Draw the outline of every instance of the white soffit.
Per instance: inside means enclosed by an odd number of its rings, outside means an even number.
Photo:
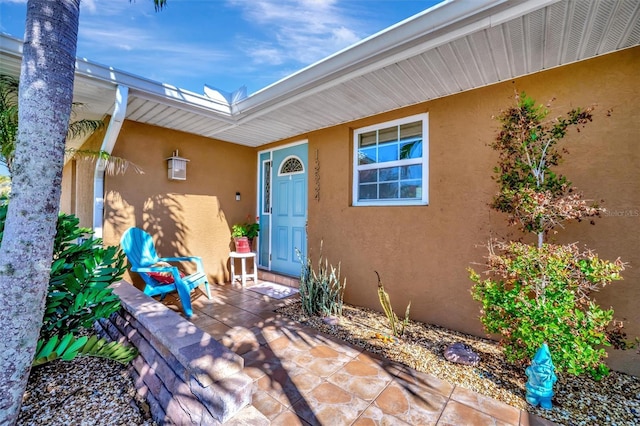
[[[635,46],[640,45],[640,0],[449,0],[389,28],[259,91],[233,105],[81,59],[77,59],[74,100],[86,104],[84,114],[94,119],[112,113],[117,84],[130,87],[127,119],[249,146],[257,146],[406,106],[484,86]],[[21,41],[0,34],[0,72],[19,75]]]

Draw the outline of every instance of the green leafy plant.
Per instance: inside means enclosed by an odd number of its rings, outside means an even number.
[[[96,336],[84,336],[77,338],[70,332],[59,339],[57,335],[46,341],[42,339],[38,341],[34,360],[32,364],[35,367],[59,359],[68,361],[80,356],[102,357],[126,364],[135,358],[138,352],[134,347],[121,345],[117,342],[110,342]]]
[[[299,292],[301,300],[303,312],[307,315],[329,316],[334,315],[338,316],[342,315],[343,301],[344,291],[346,287],[346,277],[341,284],[340,277],[340,263],[336,268],[320,255],[317,265],[317,271],[314,270],[312,260],[308,257],[303,259],[299,250],[296,251],[302,265]],[[322,246],[320,251],[322,254]]]
[[[506,244],[496,243],[488,259],[490,279],[484,279],[471,270],[471,278],[474,283],[474,298],[482,303],[482,322],[488,332],[501,334],[506,357],[511,362],[518,364],[530,359],[544,342],[548,344],[554,364],[558,370],[577,375],[588,372],[595,378],[600,378],[609,371],[601,361],[607,354],[602,346],[610,346],[607,337],[607,327],[613,318],[613,310],[603,310],[589,298],[589,294],[621,278],[620,273],[624,268],[622,261],[610,262],[601,259],[592,251],[581,251],[575,244],[565,245],[544,244],[541,248],[517,242]]]
[[[604,310],[595,304],[590,295],[613,281],[620,280],[625,264],[619,259],[613,262],[600,259],[590,250],[580,250],[576,244],[562,245],[545,244],[545,234],[566,221],[601,215],[604,209],[584,199],[565,177],[557,174],[551,169],[562,160],[562,150],[557,145],[571,126],[583,126],[592,121],[591,109],[574,109],[562,117],[546,121],[548,111],[526,95],[516,96],[516,104],[497,117],[503,126],[491,148],[499,152],[498,166],[494,170],[500,190],[490,206],[507,214],[509,223],[538,236],[537,246],[515,243],[490,242],[487,260],[487,280],[472,269],[468,270],[474,285],[472,291],[474,299],[482,302],[481,321],[489,333],[501,333],[507,358],[512,362],[522,364],[528,362],[543,343],[548,343],[554,364],[558,370],[578,375],[586,372],[599,379],[608,373],[608,368],[601,361],[607,356],[603,347],[611,344],[608,328],[613,319],[613,310]],[[617,327],[618,339],[622,335]]]
[[[56,236],[54,240],[54,252],[45,311],[41,333],[41,338],[49,338],[57,334],[74,333],[81,329],[90,327],[97,319],[106,318],[120,307],[119,299],[108,286],[120,279],[124,271],[124,254],[115,246],[103,248],[99,239],[90,239],[91,233],[89,229],[79,227],[79,219],[72,215],[61,214],[58,220]]]
[[[247,216],[247,222],[232,225],[232,238],[245,237],[252,239],[258,236],[260,229],[259,221],[259,217],[256,217],[255,222],[251,222]]]
[[[120,301],[109,286],[121,278],[124,272],[124,254],[116,247],[103,248],[100,239],[91,239],[92,232],[88,229],[79,226],[79,219],[73,215],[59,214],[53,252],[53,258],[44,315],[34,362],[34,366],[58,359],[69,360],[80,355],[101,356],[127,363],[137,355],[135,348],[123,346],[116,342],[110,343],[96,337],[75,337],[78,332],[89,328],[99,319],[106,318],[120,308]],[[0,242],[3,234],[7,210],[7,201],[0,203]],[[99,345],[95,341],[103,341]]]
[[[411,302],[407,305],[404,318],[401,322],[393,310],[390,302],[390,298],[387,292],[386,292],[382,283],[378,271],[373,271],[376,273],[378,281],[378,296],[384,312],[389,322],[389,326],[394,337],[400,338],[403,336],[406,329],[408,327],[409,321]]]

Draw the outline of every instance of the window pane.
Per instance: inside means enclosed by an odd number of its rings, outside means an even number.
[[[422,136],[422,121],[404,124],[400,126],[400,140],[419,138],[423,137]]]
[[[365,133],[359,135],[359,147],[361,148],[370,146],[376,144],[377,139],[376,135],[376,131],[373,131]]]
[[[361,149],[358,152],[358,163],[359,165],[376,163],[377,154],[376,153],[376,149],[374,146],[373,148]]]
[[[379,185],[379,192],[380,194],[379,199],[387,199],[398,198],[398,182],[392,183],[384,183]]]
[[[404,159],[421,158],[422,156],[422,139],[415,140],[401,143],[400,148],[400,159]]]
[[[410,166],[405,166],[401,167],[401,178],[402,180],[411,179],[421,179],[422,177],[422,165],[412,165]]]
[[[380,145],[378,151],[378,161],[381,162],[395,161],[398,160],[398,146],[395,142],[394,144],[384,145]]]
[[[422,183],[420,180],[401,182],[400,186],[401,190],[400,198],[420,199],[422,196]]]
[[[373,182],[373,183],[377,182],[377,176],[378,170],[375,169],[371,170],[359,171],[359,182],[362,183],[369,183]]]
[[[377,199],[377,185],[375,184],[362,184],[364,185],[359,185],[359,194],[358,199],[360,200]]]
[[[355,131],[356,142],[355,147],[357,158],[354,173],[355,185],[354,204],[361,200],[363,205],[388,205],[405,204],[410,205],[427,204],[422,202],[423,192],[427,190],[423,185],[427,168],[422,161],[427,154],[428,140],[425,131],[425,124],[426,114],[420,114],[411,118],[411,123],[406,120],[391,121],[375,127],[362,128],[363,132]]]
[[[379,175],[379,180],[380,182],[389,181],[396,181],[398,180],[399,172],[399,168],[397,167],[392,167],[390,168],[384,168],[379,170],[380,174]]]
[[[396,142],[398,139],[398,128],[399,127],[395,126],[389,128],[381,129],[378,134],[378,143],[381,144],[388,142]]]

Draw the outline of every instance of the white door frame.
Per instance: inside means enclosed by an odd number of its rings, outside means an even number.
[[[273,152],[304,144],[308,144],[308,139],[303,139],[301,140],[281,145],[268,149],[257,151],[257,164],[256,201],[256,215],[261,217],[264,213],[262,211],[262,202],[261,193],[263,184],[262,179],[263,162],[271,161],[271,183],[273,183],[273,172],[274,168],[273,159]],[[272,236],[271,232],[272,220],[271,212],[269,212],[268,227],[269,225],[269,246],[268,250],[269,254],[268,265],[265,270],[271,271]],[[258,242],[256,261],[256,268],[259,263],[261,244],[264,242],[259,237]],[[269,204],[272,210],[273,202],[273,188],[269,195]],[[266,153],[270,154],[268,160],[260,160],[261,155]],[[265,269],[265,267],[261,265],[261,269]]]

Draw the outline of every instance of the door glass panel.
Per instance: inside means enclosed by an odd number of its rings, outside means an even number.
[[[304,170],[302,163],[299,159],[294,157],[290,157],[283,162],[280,169],[279,174],[281,175],[295,173],[303,172]]]
[[[264,188],[263,193],[263,214],[269,214],[271,210],[271,161],[264,162],[263,175]]]

